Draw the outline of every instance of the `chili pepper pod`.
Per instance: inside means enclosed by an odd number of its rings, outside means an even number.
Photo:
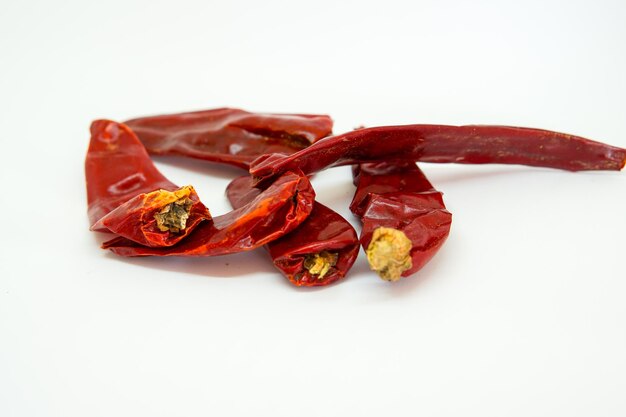
[[[322,286],[330,284],[343,278],[353,264],[358,254],[359,242],[355,231],[348,221],[332,210],[315,201],[311,214],[300,226],[288,234],[266,245],[274,264],[293,285],[300,286]],[[246,204],[262,192],[258,189],[253,187],[253,179],[249,176],[243,176],[232,181],[227,188],[226,193],[231,204],[235,209]]]
[[[319,139],[332,134],[332,119],[326,115],[282,114],[257,114],[238,109],[223,108],[219,109],[137,118],[126,122],[138,136],[150,153],[158,155],[180,155],[237,166],[247,170],[250,163],[261,154],[277,152],[289,154],[304,148]]]
[[[211,219],[209,211],[200,201],[193,187],[187,186],[180,188],[165,178],[155,167],[145,149],[131,130],[123,124],[107,120],[97,120],[91,124],[91,139],[85,163],[88,203],[88,213],[91,225],[91,230],[112,232],[141,244],[149,246],[169,246],[175,244],[189,234],[202,221]]]
[[[92,230],[106,230],[127,238],[140,244],[157,247],[164,246],[172,246],[187,236],[202,221],[212,219],[208,210],[200,201],[197,194],[192,186],[184,186],[172,192],[160,189],[152,192],[138,195],[110,212],[93,225]]]
[[[621,170],[626,162],[626,150],[572,135],[544,130],[517,127],[472,125],[464,126],[429,125],[408,125],[365,128],[321,140],[305,149],[288,156],[279,154],[263,155],[253,162],[249,171],[255,177],[258,184],[296,166],[308,175],[330,167],[381,161],[401,160],[448,163],[484,164],[488,163],[515,164],[562,169],[571,171],[588,170]]]
[[[172,247],[146,247],[121,237],[116,238],[103,244],[103,248],[108,249],[121,256],[217,256],[251,250],[273,241],[288,233],[302,223],[312,211],[315,194],[307,177],[299,172],[288,172],[281,176],[269,187],[254,198],[247,204],[222,216],[213,217],[213,222],[203,222],[185,239]]]
[[[445,207],[441,193],[435,190],[422,171],[413,162],[399,161],[364,164],[352,166],[354,182],[357,187],[350,209],[363,223],[360,241],[365,251],[371,268],[378,273],[381,278],[388,281],[397,281],[402,276],[406,277],[418,271],[437,253],[449,235],[452,215]]]

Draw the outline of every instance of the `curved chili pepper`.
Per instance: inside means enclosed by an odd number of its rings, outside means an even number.
[[[440,191],[436,191],[420,169],[412,162],[399,162],[390,163],[385,162],[356,165],[353,168],[354,183],[357,187],[354,198],[350,206],[351,211],[362,220],[363,224],[360,240],[371,268],[384,280],[397,281],[402,276],[408,276],[418,271],[432,258],[444,243],[449,234],[452,214],[446,210]]]
[[[276,154],[261,156],[251,164],[250,173],[260,182],[297,166],[307,175],[330,167],[380,161],[401,160],[447,163],[483,164],[487,163],[516,164],[563,169],[572,171],[587,170],[621,170],[626,162],[626,150],[576,136],[544,130],[503,126],[483,126],[408,125],[398,126],[363,128],[340,135],[323,139],[305,149],[288,156]]]
[[[180,188],[168,180],[157,170],[143,146],[134,134],[126,125],[107,120],[97,120],[91,124],[91,139],[85,163],[88,203],[88,213],[91,225],[91,230],[112,232],[141,244],[151,246],[169,246],[175,244],[189,234],[201,221],[212,219],[209,211],[200,201],[193,187],[187,186]]]
[[[321,286],[330,284],[343,278],[353,264],[358,254],[359,242],[355,231],[348,221],[332,210],[315,201],[311,214],[299,227],[286,235],[266,245],[275,266],[296,286]],[[243,176],[232,181],[227,188],[226,193],[231,205],[235,208],[241,207],[259,195],[261,191],[253,186],[253,179],[249,176]]]
[[[261,154],[277,152],[289,154],[304,148],[319,139],[332,133],[332,121],[329,116],[322,115],[284,114],[256,114],[237,109],[223,108],[219,109],[139,118],[125,122],[137,135],[150,153],[158,155],[178,155],[234,165],[247,170],[250,163]]]
[[[259,194],[247,204],[222,216],[214,217],[212,222],[203,222],[185,239],[174,246],[157,248],[143,246],[124,238],[119,237],[104,243],[102,247],[122,256],[216,256],[251,250],[280,238],[303,222],[312,211],[315,194],[307,177],[301,173],[287,172],[276,180],[269,188]]]

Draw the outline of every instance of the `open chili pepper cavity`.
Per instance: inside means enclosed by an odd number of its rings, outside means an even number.
[[[178,155],[234,165],[247,170],[251,161],[260,155],[275,152],[289,154],[302,149],[316,141],[331,134],[333,124],[331,118],[325,115],[287,114],[257,114],[238,109],[224,108],[202,111],[138,118],[125,122],[137,135],[151,154],[162,155]]]
[[[131,130],[123,124],[107,120],[97,120],[91,124],[91,139],[85,163],[88,203],[88,213],[92,230],[112,232],[143,245],[156,247],[173,245],[185,237],[203,221],[212,219],[209,211],[200,201],[192,186],[178,187],[163,176],[155,167],[145,149]]]
[[[307,219],[297,228],[288,234],[266,245],[275,266],[296,286],[321,286],[330,284],[343,278],[353,264],[358,254],[359,242],[355,231],[348,221],[332,210],[315,201],[312,211]],[[253,179],[249,176],[243,176],[232,181],[227,188],[226,193],[231,204],[235,209],[247,204],[259,195],[262,191],[253,187]]]
[[[446,210],[441,193],[435,190],[424,174],[413,162],[399,161],[362,164],[353,166],[354,183],[357,187],[350,209],[363,223],[360,241],[366,253],[369,266],[384,280],[395,281],[415,273],[425,265],[442,246],[449,234],[452,214]]]
[[[300,172],[290,172],[281,176],[270,186],[259,194],[248,203],[226,214],[214,217],[212,222],[203,222],[183,240],[171,247],[147,247],[122,237],[104,243],[103,247],[111,250],[120,256],[218,256],[251,250],[273,241],[288,233],[302,223],[312,211],[315,194],[307,177]]]
[[[429,125],[407,125],[365,128],[323,139],[305,149],[290,155],[273,154],[261,156],[251,164],[250,172],[256,179],[257,184],[282,172],[297,167],[308,175],[330,167],[381,161],[403,160],[445,163],[484,164],[488,163],[515,164],[562,169],[571,171],[590,170],[622,170],[626,161],[626,150],[580,137],[551,131],[519,127],[472,125],[464,126]]]

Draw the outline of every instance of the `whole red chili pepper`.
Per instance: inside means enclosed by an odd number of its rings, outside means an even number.
[[[138,136],[150,153],[160,155],[181,155],[211,161],[225,163],[248,169],[250,162],[260,155],[275,152],[289,154],[304,148],[319,139],[332,133],[332,120],[326,115],[282,114],[256,114],[237,109],[223,108],[218,109],[167,115],[137,118],[125,122]]]
[[[585,170],[621,170],[626,162],[626,150],[572,135],[536,129],[502,126],[482,126],[408,125],[364,128],[340,135],[323,139],[305,149],[288,156],[276,154],[261,156],[251,164],[250,173],[257,178],[258,183],[296,166],[308,175],[329,167],[380,161],[405,160],[444,163],[448,162],[474,164],[496,163],[505,164],[517,164],[564,169],[572,171]]]
[[[323,286],[337,281],[344,277],[354,262],[358,254],[359,242],[355,231],[348,221],[332,210],[315,201],[311,214],[300,226],[288,234],[267,244],[267,248],[275,266],[296,286]],[[243,176],[232,181],[227,188],[226,192],[229,200],[234,208],[240,207],[257,197],[262,192],[253,186],[252,176]]]
[[[187,186],[180,188],[165,178],[155,167],[145,149],[131,130],[123,124],[107,120],[97,120],[91,124],[91,139],[85,163],[88,203],[88,213],[92,230],[112,232],[141,244],[149,246],[171,246],[187,236],[201,221],[211,219],[209,211],[200,201],[193,187]]]
[[[399,161],[391,163],[384,162],[355,165],[353,169],[354,182],[357,188],[354,198],[350,206],[351,211],[362,220],[363,224],[360,240],[371,268],[384,280],[395,281],[412,274],[419,270],[433,257],[443,244],[448,236],[451,224],[451,213],[446,210],[441,193],[435,190],[422,171],[413,162]]]
[[[213,218],[213,222],[203,222],[185,239],[174,246],[157,248],[143,246],[124,238],[119,237],[104,243],[102,248],[107,248],[122,256],[217,256],[255,249],[279,238],[292,230],[304,221],[312,210],[315,194],[307,177],[299,172],[288,172],[281,176],[269,187],[245,205],[224,215]]]

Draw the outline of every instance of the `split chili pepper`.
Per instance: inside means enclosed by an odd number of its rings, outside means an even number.
[[[350,209],[363,223],[360,241],[365,251],[371,268],[378,273],[381,278],[388,281],[397,281],[402,276],[408,276],[419,270],[433,257],[443,244],[449,235],[452,214],[446,210],[441,193],[435,190],[424,174],[413,162],[399,161],[391,163],[386,162],[362,164],[353,166],[354,183],[357,187]]]
[[[212,219],[209,211],[200,201],[193,187],[187,186],[180,188],[168,180],[157,170],[143,146],[134,134],[126,125],[107,120],[97,120],[91,124],[91,139],[85,163],[88,203],[88,214],[92,230],[112,232],[141,244],[149,246],[170,246],[181,240],[203,221]]]
[[[359,242],[355,231],[348,221],[332,210],[315,201],[311,214],[300,226],[288,234],[267,244],[267,248],[275,266],[296,286],[321,286],[330,284],[343,278],[353,264],[358,254]],[[226,192],[231,205],[235,208],[241,207],[258,196],[262,192],[257,188],[253,188],[253,179],[249,176],[243,176],[232,181],[227,188]]]
[[[421,125],[363,128],[340,135],[323,139],[305,149],[288,156],[277,154],[263,155],[252,163],[250,173],[256,178],[257,184],[296,166],[308,175],[329,167],[381,161],[403,160],[445,163],[483,164],[487,163],[516,164],[563,169],[572,171],[587,170],[621,170],[626,162],[626,150],[576,136],[544,130],[517,127],[472,125],[466,126]]]
[[[261,154],[276,152],[290,154],[306,147],[319,139],[330,135],[332,131],[332,119],[326,115],[282,114],[257,114],[238,109],[223,108],[218,109],[176,114],[137,118],[125,122],[137,135],[151,154],[160,155],[178,155],[234,165],[247,170],[250,163]]]
[[[312,211],[315,194],[307,177],[299,172],[288,172],[281,176],[269,187],[254,198],[247,204],[222,216],[213,217],[213,222],[203,222],[184,240],[174,246],[157,248],[143,246],[124,238],[119,237],[103,244],[103,248],[107,248],[122,256],[216,256],[251,250],[275,240],[288,233],[302,223]]]

